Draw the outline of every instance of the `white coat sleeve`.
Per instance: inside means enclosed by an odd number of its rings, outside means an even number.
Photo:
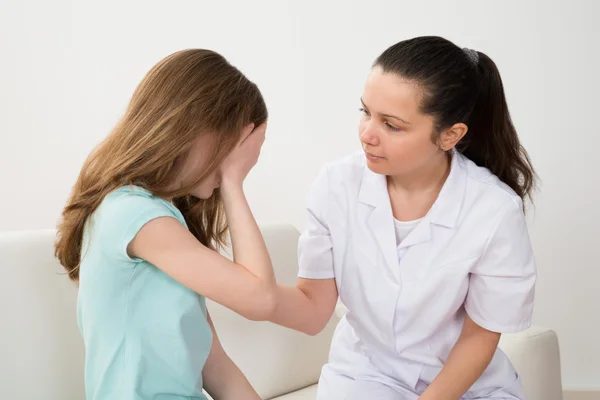
[[[310,279],[329,279],[334,277],[332,246],[332,242],[327,220],[330,194],[328,179],[327,167],[324,167],[318,175],[309,192],[307,208],[307,221],[306,228],[300,237],[298,247],[299,277]]]
[[[536,267],[524,213],[520,201],[512,201],[505,209],[488,241],[481,257],[474,266],[471,272],[468,292],[465,304],[465,310],[474,322],[488,330],[503,333],[519,332],[526,329],[531,325],[536,277]]]

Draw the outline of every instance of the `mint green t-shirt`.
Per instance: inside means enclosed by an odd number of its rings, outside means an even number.
[[[126,247],[144,224],[158,217],[176,218],[182,225],[187,226],[181,212],[170,203],[139,187],[127,186],[110,193],[92,215],[86,227],[83,244],[78,301],[78,323],[86,346],[85,379],[87,400],[143,400],[206,399],[202,392],[202,370],[212,345],[212,332],[207,320],[206,299],[171,278],[155,266],[143,260],[129,258]]]

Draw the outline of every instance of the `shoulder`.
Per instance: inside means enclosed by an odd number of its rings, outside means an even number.
[[[350,178],[362,175],[363,172],[366,165],[364,153],[361,151],[346,156],[328,163],[324,167],[330,176],[337,178],[345,177]]]
[[[338,214],[348,207],[348,201],[352,202],[357,197],[366,164],[362,152],[350,155],[334,161],[329,162],[322,166],[311,186],[308,197],[308,208],[314,213],[319,213],[329,214],[333,211],[334,213]]]
[[[349,155],[337,160],[332,161],[327,163],[321,167],[319,172],[311,187],[309,197],[310,201],[321,203],[325,200],[340,197],[347,197],[351,193],[357,196],[366,166],[363,152],[361,152]]]
[[[522,210],[523,206],[523,201],[515,191],[503,182],[487,168],[478,166],[472,161],[464,156],[459,155],[461,164],[466,173],[466,192],[467,201],[478,203],[482,207],[500,212],[507,209]]]
[[[481,233],[488,231],[490,235],[497,229],[499,224],[504,224],[507,228],[512,225],[514,229],[526,229],[526,220],[523,208],[523,201],[514,191],[486,168],[480,167],[464,156],[460,156],[460,162],[465,173],[465,191],[462,209],[462,225],[471,227]]]
[[[97,222],[107,221],[123,223],[137,218],[137,216],[147,214],[154,214],[174,217],[180,220],[177,208],[165,200],[155,196],[147,190],[138,186],[123,186],[108,194],[104,199],[94,214],[95,220]]]
[[[327,163],[322,167],[317,180],[327,184],[330,191],[344,190],[345,191],[353,187],[359,187],[366,167],[364,153],[361,151]]]
[[[121,249],[130,241],[145,224],[154,219],[164,217],[172,217],[186,227],[184,218],[176,207],[167,201],[155,196],[150,192],[140,187],[134,186],[124,186],[113,191],[106,196],[98,208],[92,215],[86,227],[91,236],[92,241],[96,241],[104,246],[113,247]]]

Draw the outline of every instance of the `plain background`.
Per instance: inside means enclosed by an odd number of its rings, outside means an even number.
[[[439,35],[491,55],[500,68],[514,122],[542,180],[535,210],[530,213],[530,230],[540,270],[534,323],[556,329],[560,338],[564,386],[570,389],[600,389],[600,271],[598,259],[600,214],[597,198],[600,193],[600,136],[597,126],[600,61],[596,21],[600,13],[599,1],[460,1],[222,1],[134,1],[0,0],[0,230],[53,228],[86,155],[110,131],[122,113],[136,85],[152,65],[175,50],[193,47],[211,48],[223,54],[262,89],[271,115],[267,141],[259,163],[246,182],[247,194],[259,222],[289,222],[302,230],[306,193],[321,164],[360,149],[357,134],[359,98],[373,59],[392,43],[418,35]]]

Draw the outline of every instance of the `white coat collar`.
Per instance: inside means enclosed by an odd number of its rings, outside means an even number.
[[[437,225],[452,229],[456,227],[466,188],[466,161],[463,155],[453,149],[450,173],[435,202],[427,214],[415,229],[401,244],[401,248],[407,247],[427,241],[431,238],[431,225]],[[392,265],[397,261],[396,251],[390,251],[396,249],[393,215],[388,192],[386,176],[374,173],[365,164],[364,171],[358,198],[359,202],[374,208],[368,219],[368,224],[381,247],[387,261]]]

